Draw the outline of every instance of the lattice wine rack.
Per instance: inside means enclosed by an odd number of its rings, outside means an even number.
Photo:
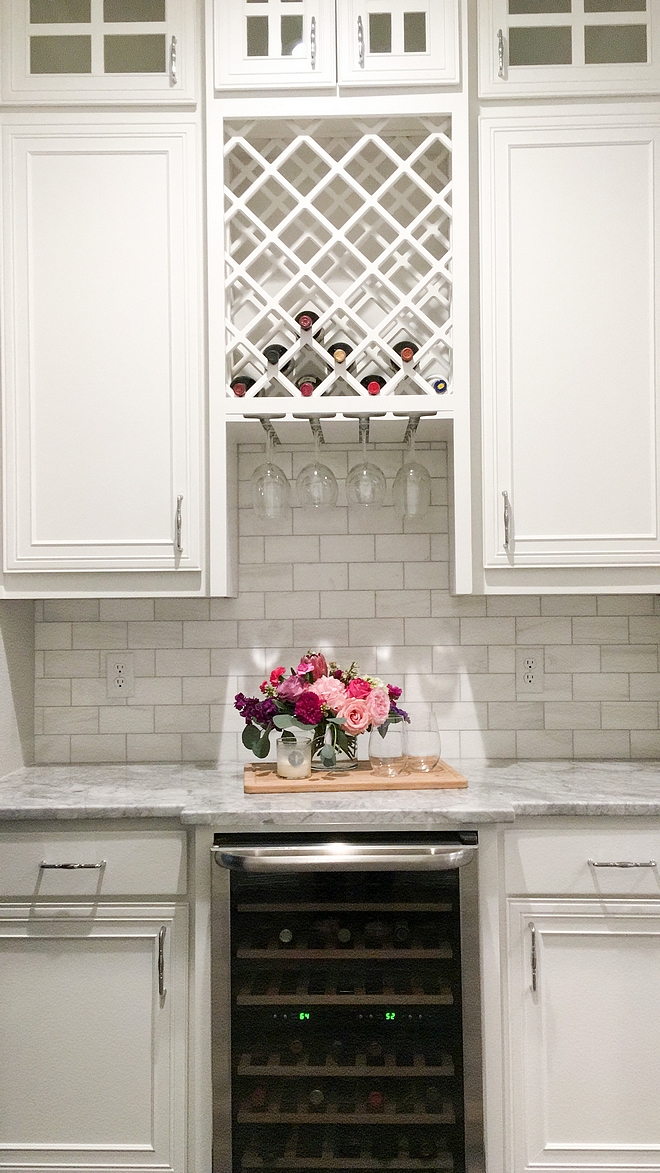
[[[235,401],[237,391],[244,404],[251,398],[302,399],[367,397],[422,396],[426,405],[444,406],[452,379],[451,119],[447,117],[325,119],[256,120],[225,123],[226,318],[227,396]],[[395,348],[404,340],[418,347],[411,361],[403,362]],[[301,329],[297,316],[309,310],[318,316],[311,329]],[[346,360],[336,362],[327,348],[345,344]],[[278,361],[268,361],[263,351],[280,346]]]

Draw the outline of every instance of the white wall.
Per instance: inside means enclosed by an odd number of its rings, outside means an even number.
[[[0,776],[33,762],[34,649],[34,604],[29,600],[0,600]]]

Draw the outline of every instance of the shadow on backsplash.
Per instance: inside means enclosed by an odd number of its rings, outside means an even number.
[[[406,709],[431,702],[438,716],[445,758],[660,758],[658,643],[660,636],[660,599],[650,595],[452,597],[449,593],[449,520],[446,443],[417,444],[416,458],[427,465],[432,478],[432,507],[422,519],[402,521],[390,504],[373,513],[347,507],[344,486],[347,471],[359,460],[359,447],[324,449],[323,458],[332,468],[341,488],[337,507],[321,515],[295,507],[281,523],[261,523],[250,506],[250,477],[263,458],[263,445],[241,445],[239,452],[239,596],[235,599],[52,600],[35,604],[35,758],[40,763],[251,760],[239,739],[243,722],[232,706],[235,692],[255,693],[265,674],[278,664],[295,665],[302,651],[320,648],[342,663],[355,659],[364,672],[379,674],[402,688]],[[106,653],[131,648],[136,669],[133,696],[107,698]],[[542,660],[544,690],[530,699],[516,680],[516,650],[532,648]],[[386,474],[389,492],[401,459],[400,446],[370,447],[370,457]],[[310,456],[306,450],[281,447],[276,461],[293,481]]]

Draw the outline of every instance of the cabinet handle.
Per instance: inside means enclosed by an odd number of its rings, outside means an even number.
[[[511,508],[509,498],[507,491],[502,491],[503,503],[504,542],[504,549],[509,553],[511,542]]]
[[[97,863],[53,863],[42,861],[39,865],[39,870],[45,870],[49,869],[60,870],[69,870],[90,869],[99,870],[105,868],[107,862],[103,860]]]
[[[650,860],[646,862],[623,861],[605,862],[597,862],[588,858],[588,866],[596,868],[656,868],[657,864],[655,860]]]
[[[176,553],[180,554],[183,552],[182,541],[182,506],[183,496],[178,494],[177,499],[176,513],[175,520],[175,549]]]
[[[317,50],[316,27],[316,17],[312,15],[310,25],[310,61],[311,67],[314,71],[316,64]]]
[[[176,85],[178,81],[177,72],[177,38],[172,36],[170,45],[169,66],[170,81],[172,85]]]
[[[357,22],[358,55],[358,60],[360,68],[364,68],[365,62],[365,47],[364,28],[361,15],[358,15]]]
[[[499,29],[497,34],[498,40],[498,76],[501,80],[505,78],[504,53],[504,39],[503,30]]]
[[[158,934],[158,989],[159,997],[163,998],[166,993],[164,978],[164,946],[166,931],[166,927],[161,927]]]
[[[530,958],[531,964],[531,986],[532,992],[537,993],[537,959],[536,936],[536,930],[533,922],[529,922],[528,928],[529,927],[531,934],[531,954]]]

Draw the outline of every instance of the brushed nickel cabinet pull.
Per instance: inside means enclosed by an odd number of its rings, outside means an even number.
[[[503,503],[504,542],[504,548],[508,553],[510,549],[511,527],[511,510],[509,498],[507,491],[502,491]]]
[[[651,860],[642,862],[626,861],[598,862],[588,858],[588,866],[596,868],[656,868],[657,864],[655,860]]]
[[[536,934],[535,926],[533,922],[529,922],[529,927],[531,934],[531,986],[532,992],[537,993],[537,957]]]
[[[175,523],[175,549],[178,554],[183,553],[182,540],[182,506],[183,496],[178,494],[177,501]]]
[[[177,38],[172,36],[170,45],[169,66],[170,81],[172,85],[176,85],[178,81],[177,70]]]
[[[158,934],[158,989],[159,997],[163,998],[166,993],[164,977],[164,947],[166,931],[166,927],[161,927]]]
[[[98,870],[103,869],[106,865],[106,861],[103,860],[97,863],[53,863],[42,861],[39,865],[39,870],[72,870],[89,869]]]
[[[501,80],[505,78],[504,59],[504,39],[503,30],[499,29],[497,34],[498,40],[498,76]]]
[[[310,24],[310,58],[311,68],[314,70],[316,66],[317,50],[316,27],[316,20],[315,16],[312,16]]]
[[[361,15],[358,15],[357,22],[358,54],[358,60],[360,68],[364,68],[365,64],[365,47],[364,28]]]

